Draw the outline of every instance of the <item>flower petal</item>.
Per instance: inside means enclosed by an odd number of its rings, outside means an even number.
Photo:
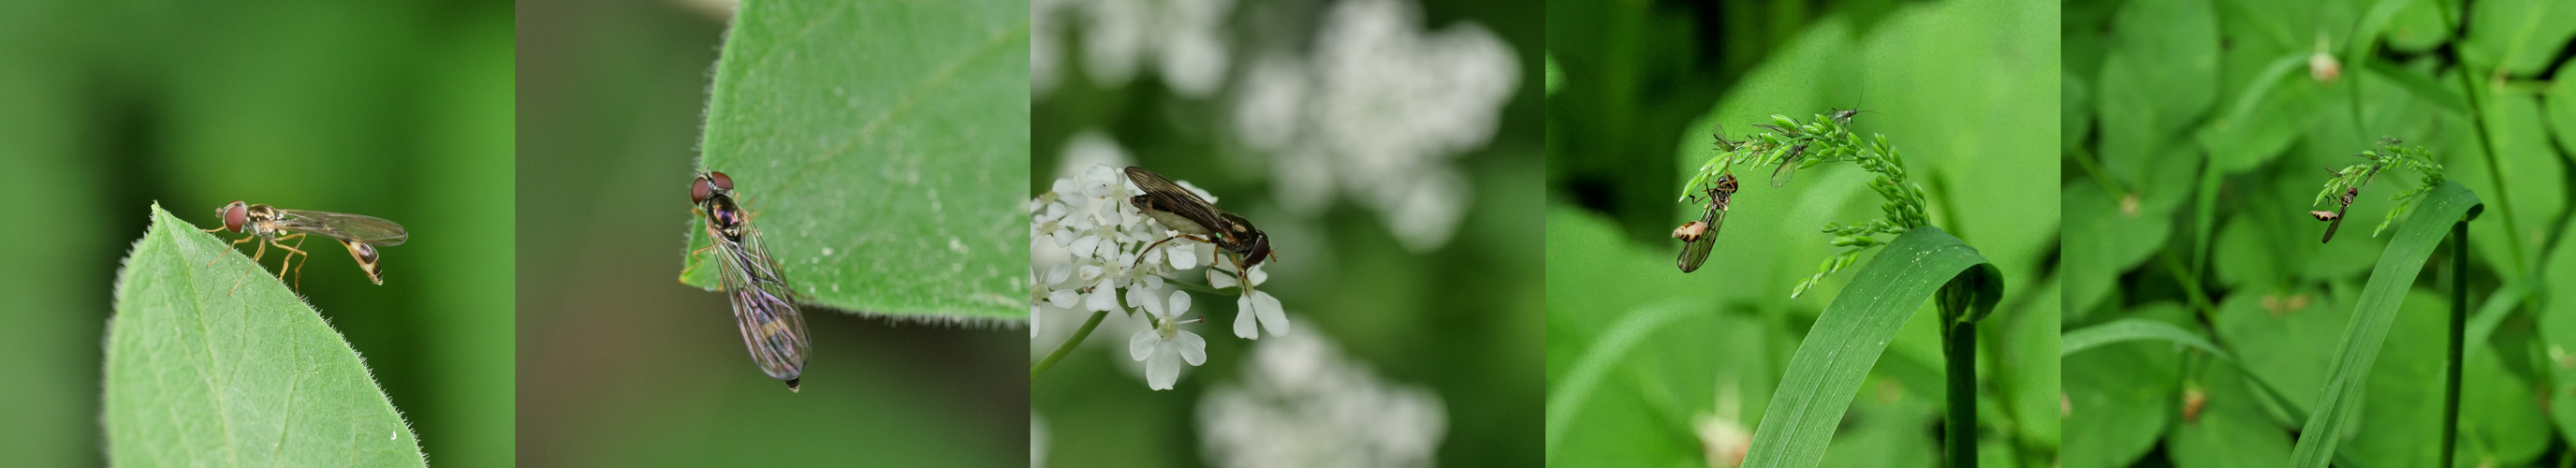
[[[1182,315],[1188,311],[1191,305],[1191,300],[1185,291],[1174,291],[1170,297],[1171,311],[1167,316],[1176,318]]]
[[[1189,365],[1194,366],[1202,365],[1206,359],[1205,347],[1206,343],[1204,339],[1192,332],[1183,331],[1178,333],[1174,343],[1180,355]]]
[[[1195,256],[1188,248],[1182,248],[1172,252],[1167,256],[1172,267],[1177,270],[1184,270],[1196,267]]]
[[[1213,288],[1222,289],[1236,287],[1239,283],[1233,273],[1215,268],[1211,268],[1206,271],[1209,285]]]
[[[1156,390],[1168,390],[1174,388],[1181,365],[1171,343],[1166,342],[1157,346],[1157,350],[1146,360],[1147,374],[1149,388]]]
[[[1256,265],[1248,270],[1249,281],[1256,286],[1265,283],[1267,278],[1266,268],[1260,265]]]
[[[1272,336],[1282,336],[1289,332],[1290,328],[1289,320],[1285,317],[1283,305],[1274,297],[1264,292],[1256,292],[1250,299],[1253,303],[1262,326],[1270,331]]]
[[[1156,345],[1161,342],[1154,329],[1148,328],[1131,335],[1130,342],[1130,352],[1132,360],[1139,361],[1145,361],[1155,349]]]
[[[1114,288],[1099,288],[1085,295],[1084,310],[1093,311],[1108,311],[1116,309],[1118,305]]]
[[[1240,338],[1247,339],[1258,339],[1257,315],[1251,305],[1251,300],[1249,296],[1239,296],[1236,302],[1238,313],[1233,327],[1234,334]]]
[[[1045,283],[1049,284],[1060,283],[1071,277],[1074,271],[1074,268],[1071,263],[1056,263],[1053,267],[1049,268],[1045,276]]]
[[[1149,290],[1140,288],[1130,288],[1128,292],[1127,303],[1129,307],[1141,307],[1153,316],[1159,317],[1168,316],[1165,312],[1165,305],[1158,295]]]
[[[1047,299],[1048,303],[1057,307],[1068,309],[1072,309],[1079,305],[1080,294],[1072,290],[1055,290],[1050,293]]]
[[[1040,306],[1033,304],[1030,308],[1030,314],[1028,320],[1031,338],[1039,337],[1040,327],[1043,322],[1040,315]]]

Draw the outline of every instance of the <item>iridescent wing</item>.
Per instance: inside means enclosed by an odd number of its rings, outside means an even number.
[[[1690,273],[1699,268],[1707,259],[1713,248],[1714,240],[1719,234],[1726,212],[1718,207],[1717,203],[1713,203],[1706,209],[1701,222],[1707,226],[1695,239],[1688,240],[1678,259],[1678,266],[1683,273]]]
[[[732,309],[741,334],[754,361],[768,377],[784,381],[792,391],[796,390],[810,349],[807,333],[800,314],[789,299],[795,293],[781,275],[781,268],[758,244],[756,230],[746,234],[744,243],[735,243],[710,231],[718,256],[720,286],[730,295]]]
[[[1182,187],[1159,175],[1139,167],[1130,166],[1125,171],[1130,180],[1145,192],[1145,197],[1153,204],[1152,208],[1177,215],[1199,224],[1209,231],[1222,235],[1226,234],[1226,214],[1188,189]]]
[[[329,237],[377,246],[393,246],[403,244],[407,239],[407,231],[398,224],[384,219],[360,215],[317,211],[277,209],[279,216],[278,225],[284,229]]]

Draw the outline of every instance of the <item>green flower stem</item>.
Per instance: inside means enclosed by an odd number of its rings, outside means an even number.
[[[2453,460],[2456,442],[2464,359],[2464,341],[2468,312],[2467,305],[2467,260],[2469,256],[2466,222],[2455,223],[2452,235],[2453,240],[2452,299],[2448,346],[2448,364],[2445,377],[2445,396],[2441,442],[2441,460]]]
[[[1033,379],[1037,377],[1066,355],[1087,337],[1105,318],[1107,311],[1097,311],[1078,329],[1076,333],[1033,367],[1029,375]]]
[[[1946,391],[1948,411],[1944,441],[1949,467],[1977,467],[1976,378],[1976,339],[1975,322],[1964,320],[1947,321],[1944,337],[1947,387]]]

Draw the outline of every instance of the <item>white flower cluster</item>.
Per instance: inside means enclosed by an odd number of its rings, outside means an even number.
[[[1263,342],[1254,349],[1251,365],[1245,368],[1243,386],[1218,386],[1199,402],[1198,417],[1204,453],[1212,465],[1237,468],[1333,466],[1344,467],[1406,467],[1431,466],[1445,430],[1446,416],[1440,397],[1428,390],[1411,385],[1383,382],[1362,364],[1342,356],[1333,344],[1317,333],[1308,332]]]
[[[1272,154],[1279,199],[1291,209],[1310,212],[1324,207],[1337,190],[1376,210],[1408,249],[1425,252],[1445,244],[1465,215],[1471,196],[1466,177],[1449,164],[1454,156],[1486,145],[1497,129],[1502,109],[1517,86],[1519,62],[1508,44],[1478,24],[1465,23],[1436,32],[1420,31],[1421,15],[1414,3],[1402,0],[1347,0],[1336,3],[1323,19],[1311,58],[1276,56],[1256,60],[1245,73],[1234,106],[1235,133],[1251,148]]]
[[[1233,0],[1032,0],[1032,88],[1038,97],[1045,97],[1055,86],[1062,61],[1058,54],[1059,14],[1075,14],[1081,19],[1084,69],[1092,81],[1106,87],[1124,87],[1140,67],[1151,68],[1174,93],[1195,98],[1213,94],[1222,83],[1229,63],[1228,46],[1220,32],[1233,7]]]
[[[1259,266],[1241,273],[1250,283],[1239,281],[1231,256],[1217,256],[1212,245],[1179,238],[1147,250],[1173,232],[1129,203],[1130,197],[1144,193],[1111,165],[1094,165],[1077,178],[1055,180],[1052,189],[1029,201],[1032,242],[1054,244],[1064,255],[1032,255],[1030,308],[1031,337],[1039,337],[1046,310],[1129,313],[1141,309],[1149,324],[1129,337],[1129,357],[1145,363],[1149,388],[1172,389],[1183,363],[1196,367],[1205,361],[1205,340],[1179,326],[1199,319],[1184,319],[1192,304],[1186,292],[1168,289],[1165,275],[1223,261],[1207,270],[1211,288],[1239,287],[1236,335],[1249,339],[1258,337],[1258,328],[1269,328],[1273,336],[1285,335],[1289,325],[1278,300],[1253,288],[1268,277]],[[1183,180],[1176,183],[1213,203],[1217,198]],[[1051,348],[1054,344],[1032,344]],[[1033,252],[1045,250],[1033,245]]]

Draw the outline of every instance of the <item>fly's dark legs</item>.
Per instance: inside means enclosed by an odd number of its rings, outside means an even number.
[[[301,239],[306,235],[299,233],[261,242],[253,257],[254,264],[252,269],[257,269],[258,263],[264,256],[265,250],[272,245],[287,252],[287,256],[281,263],[279,278],[281,282],[285,281],[286,271],[292,268],[294,257],[300,254],[306,256],[309,260],[309,253],[299,250]],[[245,270],[241,275],[237,275],[237,281],[235,286],[227,292],[228,296],[237,293],[239,287],[243,284],[244,278],[249,270]],[[279,242],[288,239],[298,239],[297,245],[292,247]],[[257,237],[243,238],[242,241],[252,240]],[[300,284],[300,271],[297,277]]]

